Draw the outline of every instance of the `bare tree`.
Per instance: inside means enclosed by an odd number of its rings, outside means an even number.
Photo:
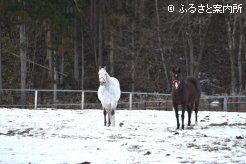
[[[109,38],[109,42],[110,48],[109,52],[110,60],[110,73],[113,77],[114,73],[114,41],[113,30],[111,27],[110,29],[109,36],[110,34]]]
[[[155,5],[156,15],[157,23],[156,27],[157,29],[157,33],[158,45],[161,56],[163,69],[164,71],[166,82],[167,88],[170,92],[170,87],[168,75],[168,72],[165,59],[164,56],[164,51],[162,47],[162,45],[160,33],[160,22],[159,13],[158,0],[155,0]]]
[[[26,92],[23,90],[26,89],[26,76],[27,72],[26,55],[27,52],[26,47],[27,43],[26,34],[26,25],[22,22],[24,17],[22,14],[19,18],[19,19],[21,23],[19,26],[19,30],[20,46],[20,54],[21,72],[21,105],[25,105],[26,103]],[[25,2],[25,1],[18,0],[18,1],[23,7],[24,10]]]
[[[64,75],[63,77],[64,71],[64,69],[65,65],[64,67],[65,63],[65,55],[66,54],[62,53],[59,55],[60,59],[60,74],[61,72],[59,80],[61,81],[59,81],[61,85],[64,83]],[[57,75],[58,77],[58,74]]]
[[[49,65],[48,63],[49,70],[48,77],[51,78],[52,78],[52,72],[51,70],[53,69],[53,65],[51,64],[53,64],[52,57],[53,59],[52,54],[52,48],[51,35],[51,31],[49,23],[47,26],[46,40],[47,50],[47,55],[48,61]]]
[[[231,94],[235,95],[236,93],[237,95],[237,71],[236,54],[236,42],[235,44],[236,38],[237,21],[238,17],[237,14],[227,14],[226,16],[225,14],[225,19],[227,32],[228,50],[228,52],[230,60],[230,64],[231,78]]]
[[[53,62],[54,60],[53,67],[54,65],[53,70],[53,91],[54,89],[53,94],[53,103],[56,104],[57,104],[57,92],[58,78],[58,73],[56,65],[56,52],[54,49],[54,58]]]
[[[98,41],[98,59],[99,65],[102,65],[102,60],[103,44],[103,20],[104,4],[104,0],[99,0],[99,12],[98,17],[99,21],[98,24],[98,36],[99,34],[98,38],[99,36]]]
[[[201,61],[204,54],[205,47],[207,35],[208,33],[208,29],[210,25],[211,19],[212,14],[208,14],[207,13],[208,17],[202,17],[198,20],[199,28],[199,33],[198,31],[199,37],[199,48],[198,55],[197,59],[193,62],[194,66],[193,72],[193,76],[197,77],[197,79],[199,75],[200,65]],[[193,53],[192,53],[193,55],[195,54]],[[193,59],[194,61],[194,56]]]
[[[27,71],[26,62],[26,28],[25,24],[21,24],[20,27],[20,45],[21,45],[20,49],[20,53],[21,69],[21,89],[26,89],[26,75]],[[21,104],[24,105],[26,104],[26,96],[25,91],[22,90],[21,93]]]
[[[135,55],[135,48],[136,50],[135,43],[135,36],[136,24],[135,20],[136,19],[132,20],[131,27],[131,34],[132,32],[131,39],[131,45],[130,43],[131,47],[131,91],[134,92],[135,90],[135,71],[136,73],[135,60],[136,60],[135,57],[136,53]],[[137,0],[134,0],[134,10],[135,8],[134,14],[135,19],[137,16]]]
[[[92,50],[92,54],[94,55],[95,66],[98,67],[98,57],[97,55],[98,51],[98,31],[100,31],[96,29],[98,29],[97,23],[98,25],[98,7],[99,5],[97,4],[97,0],[91,0],[90,3],[90,40],[92,47],[91,46]]]
[[[2,88],[2,24],[0,21],[0,91]]]
[[[84,33],[82,28],[81,33],[81,61],[82,65],[81,70],[81,88],[83,91],[84,87],[84,83],[85,79],[84,81],[85,67],[85,61],[84,46]]]
[[[243,89],[242,78],[242,59],[243,47],[243,43],[245,43],[245,38],[244,34],[243,23],[244,23],[243,18],[241,14],[239,14],[239,38],[238,53],[238,57],[237,61],[238,65],[238,75],[239,91],[237,92],[242,93]]]
[[[132,35],[131,40],[131,49],[132,47],[131,56],[131,91],[134,92],[135,90],[135,51],[134,53],[135,46],[135,42],[134,35]],[[132,28],[134,32],[135,25],[136,24],[132,23]]]
[[[78,40],[77,36],[74,40],[74,78],[77,83],[79,79],[79,47]],[[77,27],[76,28],[77,30]]]

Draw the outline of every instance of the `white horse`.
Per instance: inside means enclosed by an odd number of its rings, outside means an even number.
[[[121,93],[119,81],[115,78],[114,77],[110,77],[108,73],[106,71],[106,67],[103,68],[99,67],[99,73],[98,71],[100,85],[98,91],[98,97],[101,102],[103,108],[104,118],[104,124],[106,127],[107,123],[106,119],[106,115],[108,112],[108,126],[110,126],[112,122],[112,127],[113,126],[115,126],[115,112],[118,102],[118,101],[120,98]]]

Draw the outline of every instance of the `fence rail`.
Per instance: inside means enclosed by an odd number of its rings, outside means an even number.
[[[56,108],[67,109],[100,109],[101,105],[97,97],[97,91],[91,90],[59,90],[37,89],[27,89],[23,90],[19,89],[2,89],[0,92],[0,107],[15,108],[13,107],[23,108],[40,109],[51,108],[58,109]],[[155,93],[131,92],[122,92],[120,100],[118,104],[118,109],[127,109],[132,110],[136,109],[141,110],[149,109],[166,110],[172,110],[171,94]],[[200,105],[199,110],[217,111],[225,111],[246,112],[246,95],[228,96],[219,96],[207,95],[201,97]],[[20,96],[22,92],[26,92],[26,102],[22,105]]]

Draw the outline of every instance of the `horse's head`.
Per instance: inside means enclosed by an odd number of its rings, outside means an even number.
[[[107,75],[108,75],[106,71],[106,67],[101,68],[103,67],[99,67],[99,73],[98,71],[99,81],[100,85],[105,85],[107,80]]]
[[[181,81],[180,78],[180,72],[181,72],[180,68],[175,69],[174,67],[172,70],[172,84],[173,88],[178,89],[179,86]]]

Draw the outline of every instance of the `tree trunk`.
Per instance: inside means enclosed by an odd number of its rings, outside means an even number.
[[[188,40],[189,52],[190,60],[189,67],[190,65],[189,75],[192,76],[194,75],[194,48],[193,43],[192,36],[188,36]]]
[[[161,54],[162,63],[164,71],[166,82],[167,90],[170,91],[170,86],[169,81],[167,68],[166,63],[164,56],[164,52],[161,44],[160,27],[159,11],[158,6],[158,0],[155,0],[156,15],[157,21],[157,32],[158,44],[159,50]]]
[[[186,42],[187,44],[185,36],[183,36],[184,51],[185,57],[185,64],[186,68],[185,66],[186,70],[186,76],[188,76],[189,72],[189,63],[188,50],[187,46]]]
[[[53,59],[54,62],[53,67],[54,65],[53,70],[53,104],[57,104],[57,85],[58,77],[56,65],[56,54],[55,53],[57,52],[54,51],[54,61]],[[56,105],[53,106],[56,108]]]
[[[35,63],[37,58],[38,48],[37,49],[39,42],[38,44],[38,39],[40,35],[39,34],[38,32],[37,35],[36,33],[33,41],[34,44],[32,61]],[[32,79],[32,86],[31,88],[35,87],[35,79],[36,73],[35,75],[36,70],[36,66],[35,64],[30,65],[32,63],[30,61],[29,63],[30,66],[28,68],[31,70],[28,72],[32,72],[30,74],[30,79]]]
[[[135,44],[135,34],[136,24],[135,20],[132,20],[131,28],[132,32],[131,39],[131,92],[134,92],[135,90],[135,47],[136,49]],[[138,1],[134,0],[134,17],[138,16],[137,15],[136,10],[137,12],[137,4],[136,2]]]
[[[123,36],[122,38],[123,34],[123,30],[122,26],[119,26],[118,29],[119,29],[118,32],[117,39],[121,40],[120,41],[121,43]],[[121,1],[117,1],[117,5],[118,9],[117,7],[118,11],[121,11],[123,8],[123,2]],[[121,22],[120,25],[123,21],[123,19],[121,16],[119,19],[119,22]]]
[[[26,89],[26,75],[27,71],[26,56],[26,43],[27,45],[26,36],[26,27],[24,23],[22,23],[21,25],[20,23],[19,29],[20,45],[20,56],[21,72],[21,95],[20,102],[23,108],[26,103],[26,92],[23,90]],[[18,3],[22,3],[20,5],[24,7],[24,1],[18,0]],[[22,22],[22,18],[20,17],[19,16],[19,21]]]
[[[135,46],[134,35],[132,35],[132,40],[131,38],[132,42],[131,45],[132,49],[131,56],[131,92],[134,92],[135,90],[135,53],[134,49],[135,51]]]
[[[199,33],[200,40],[199,45],[199,50],[198,57],[194,64],[195,64],[194,71],[194,77],[198,78],[199,76],[200,64],[204,53],[205,45],[205,41],[207,36],[208,30],[211,20],[211,18],[212,14],[210,14],[207,19],[209,20],[204,20],[204,23],[200,18]]]
[[[47,33],[46,35],[47,49],[47,54],[48,60],[49,66],[48,64],[49,70],[48,77],[52,79],[52,71],[53,67],[52,63],[53,65],[52,56],[52,51],[51,47],[52,49],[51,40],[51,36],[50,25],[48,25]]]
[[[74,41],[74,78],[77,83],[79,80],[79,46],[77,36]]]
[[[81,33],[81,45],[82,43],[81,48],[81,58],[82,62],[81,60],[82,65],[81,72],[81,88],[83,91],[84,87],[84,75],[85,71],[84,70],[85,66],[84,55],[84,33],[82,28]]]
[[[98,31],[98,36],[99,34],[98,43],[98,62],[101,67],[102,65],[102,55],[103,47],[102,49],[103,44],[102,33],[103,23],[102,18],[103,20],[103,0],[99,0],[99,7],[98,5],[99,9],[99,13],[98,18],[99,16],[98,20],[99,18]]]
[[[109,53],[110,59],[110,72],[111,76],[114,76],[114,43],[113,32],[111,28],[110,33],[110,39],[109,43],[110,47]]]
[[[132,48],[131,53],[131,92],[134,92],[135,90],[135,40],[134,35],[135,27],[135,23],[133,19],[132,25],[132,29],[131,44],[131,50]]]
[[[63,52],[60,56],[60,84],[63,85],[64,81],[64,75],[63,77],[64,71],[64,59],[65,61],[64,57],[64,53]],[[58,74],[57,75],[58,77]]]
[[[1,37],[2,35],[2,25],[1,27],[2,23],[0,21],[0,92],[1,94],[2,84],[2,41],[1,43],[2,39]]]
[[[93,22],[94,18],[94,1],[96,0],[90,0],[90,29],[93,29],[94,27],[94,22],[93,24],[94,20]]]
[[[225,16],[226,22],[227,33],[228,45],[228,49],[230,60],[231,79],[231,94],[233,95],[237,94],[237,69],[235,55],[235,39],[236,21],[236,14],[233,20],[230,20],[230,16]],[[230,22],[233,22],[233,26],[232,27]]]
[[[26,89],[26,75],[27,71],[26,64],[26,33],[25,24],[21,24],[20,27],[20,55],[21,71],[21,91],[22,89],[21,94],[21,104],[23,107],[26,103],[26,92],[22,90]]]
[[[240,14],[239,16],[239,32],[240,32],[239,36],[239,40],[238,55],[237,61],[238,63],[238,78],[239,88],[238,92],[241,93],[243,88],[242,79],[242,53],[243,45],[244,35],[244,31],[242,26],[243,26],[242,24],[243,20]]]
[[[97,26],[98,18],[97,14],[98,10],[97,6],[97,2],[96,0],[92,0],[91,5],[91,35],[90,33],[92,40],[91,38],[92,42],[93,47],[92,45],[94,55],[95,63],[96,67],[98,67],[98,58],[97,54],[98,46],[97,47],[98,43],[97,41],[98,33]]]

